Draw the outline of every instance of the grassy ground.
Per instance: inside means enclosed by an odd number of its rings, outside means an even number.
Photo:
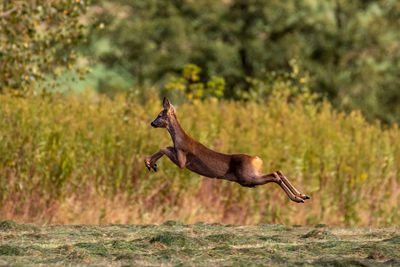
[[[162,265],[245,266],[286,266],[400,266],[400,228],[333,228],[323,225],[312,227],[273,225],[243,226],[199,223],[187,225],[172,221],[159,225],[56,225],[38,226],[26,224],[18,224],[12,221],[2,221],[0,225],[0,266],[37,265],[88,265],[113,266],[136,265],[157,266]]]

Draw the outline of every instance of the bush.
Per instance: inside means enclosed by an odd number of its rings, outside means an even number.
[[[225,85],[225,81],[223,78],[215,76],[211,77],[206,83],[200,81],[199,73],[201,72],[201,68],[193,64],[188,64],[183,67],[182,73],[182,77],[178,77],[174,76],[170,77],[168,82],[165,86],[166,92],[179,95],[178,97],[195,102],[209,98],[219,98],[223,97],[224,93]]]
[[[80,21],[81,15],[86,11],[86,4],[87,0],[61,0],[51,1],[47,0],[25,1],[3,0],[0,6],[0,64],[1,68],[0,75],[0,92],[3,87],[17,89],[26,89],[36,82],[44,79],[46,74],[58,75],[62,70],[69,69],[73,69],[77,71],[80,77],[87,71],[83,68],[80,68],[75,64],[78,56],[76,50],[76,45],[84,40],[86,36],[85,25]]]

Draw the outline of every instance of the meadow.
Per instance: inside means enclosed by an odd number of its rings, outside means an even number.
[[[2,0],[0,4],[0,166],[0,266],[312,266],[400,266],[400,89],[399,69],[400,55],[400,1],[253,1],[75,0],[46,0],[24,1]],[[293,203],[279,186],[272,183],[249,189],[232,182],[207,178],[177,167],[166,156],[157,161],[158,171],[149,171],[144,164],[144,158],[173,143],[166,129],[153,129],[150,125],[162,109],[161,99],[167,95],[174,105],[180,122],[188,134],[208,147],[222,153],[242,153],[260,157],[263,161],[263,174],[281,170],[297,189],[312,198],[303,203]]]
[[[160,225],[54,225],[40,226],[28,224],[18,224],[12,221],[1,221],[0,226],[0,266],[49,266],[190,266],[387,266],[398,266],[400,262],[400,253],[398,249],[400,241],[399,229],[395,227],[385,228],[340,228],[318,225],[314,227],[274,225],[245,226],[199,223],[187,225],[174,221],[168,221]]]
[[[260,156],[264,161],[263,170],[267,173],[281,169],[297,188],[312,197],[306,204],[292,203],[277,185],[271,184],[249,189],[230,182],[205,178],[177,167],[166,158],[159,159],[159,172],[148,172],[143,163],[145,157],[172,143],[166,129],[153,129],[149,124],[162,108],[160,98],[154,94],[116,94],[113,98],[88,92],[80,94],[33,93],[20,97],[18,92],[4,92],[0,97],[0,220],[10,219],[31,223],[96,224],[116,223],[153,224],[174,219],[186,224],[201,221],[212,223],[311,225],[321,223],[339,226],[386,226],[400,223],[398,210],[400,195],[400,132],[397,125],[390,126],[367,122],[357,110],[347,114],[335,111],[327,101],[317,103],[304,96],[292,98],[282,93],[273,94],[265,104],[210,100],[188,104],[176,105],[178,117],[187,133],[210,148],[226,153],[243,153]]]

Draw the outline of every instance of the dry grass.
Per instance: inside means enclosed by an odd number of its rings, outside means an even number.
[[[174,266],[178,265],[189,266],[279,266],[398,266],[400,262],[400,252],[398,248],[400,237],[398,227],[382,228],[337,228],[325,226],[307,227],[289,227],[282,225],[239,226],[231,225],[197,223],[188,226],[173,220],[160,225],[55,225],[39,226],[15,223],[11,221],[2,221],[0,225],[0,265],[11,266],[21,265],[82,266]]]
[[[300,96],[289,101],[285,95],[273,95],[266,105],[235,102],[205,102],[194,105],[186,104],[176,108],[183,126],[189,134],[211,148],[226,153],[244,153],[260,156],[264,161],[264,173],[282,169],[293,184],[313,198],[307,204],[292,203],[279,187],[271,184],[251,189],[229,182],[208,179],[178,168],[167,159],[161,159],[159,163],[160,171],[149,173],[143,163],[144,157],[171,143],[166,130],[150,128],[149,123],[161,109],[160,100],[153,98],[141,99],[128,95],[117,95],[114,100],[101,96],[79,95],[39,95],[22,98],[2,93],[0,103],[0,219],[14,219],[18,221],[41,223],[159,223],[169,219],[190,223],[200,221],[245,224],[272,223],[311,225],[318,223],[338,225],[388,225],[400,223],[400,216],[397,210],[400,198],[400,132],[397,126],[385,127],[378,124],[368,124],[357,111],[347,115],[334,111],[328,103],[308,103]]]

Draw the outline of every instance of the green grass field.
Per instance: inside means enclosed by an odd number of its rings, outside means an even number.
[[[382,228],[334,228],[323,225],[313,227],[274,225],[244,226],[200,223],[186,225],[173,221],[168,221],[161,225],[52,225],[40,226],[28,224],[19,224],[12,221],[2,221],[0,225],[0,266],[55,265],[136,266],[184,266],[191,265],[214,266],[343,266],[400,266],[400,227]]]

